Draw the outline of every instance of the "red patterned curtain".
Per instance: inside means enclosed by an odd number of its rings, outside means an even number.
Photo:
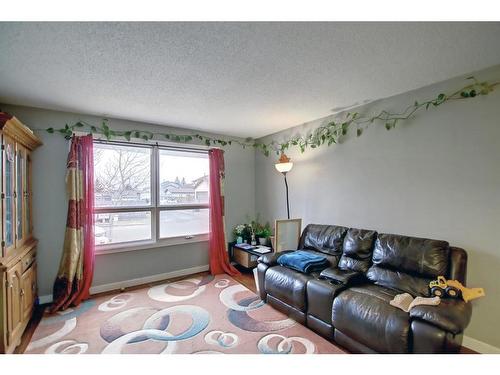
[[[219,149],[210,149],[209,154],[210,186],[209,203],[210,208],[209,223],[209,262],[211,275],[214,275],[226,273],[232,276],[239,274],[239,271],[230,264],[227,251],[227,244],[225,236],[224,217],[224,204],[223,185],[225,176],[223,151]]]
[[[68,212],[63,251],[58,273],[53,289],[53,295],[54,301],[50,311],[63,310],[70,306],[76,306],[89,297],[89,291],[92,281],[94,265],[95,248],[94,237],[94,181],[93,158],[93,140],[91,135],[85,136],[73,136],[68,157],[67,166],[66,184],[68,196]]]

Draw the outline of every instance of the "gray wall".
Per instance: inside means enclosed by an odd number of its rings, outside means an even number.
[[[39,295],[47,295],[52,293],[52,285],[56,275],[62,250],[66,220],[67,200],[65,185],[66,162],[69,144],[61,135],[51,135],[42,131],[37,133],[45,144],[36,150],[33,157],[34,221],[34,234],[39,239],[38,254]],[[208,242],[202,242],[143,250],[109,254],[97,256],[94,280],[94,286],[164,273],[208,264]],[[255,216],[254,151],[236,146],[225,147],[226,181],[225,187],[226,201],[226,225],[228,236],[233,226],[245,220],[246,215]],[[102,118],[32,108],[0,104],[1,109],[14,115],[31,128],[64,127],[65,122],[71,124],[78,120],[84,120],[91,123],[99,123]],[[114,119],[110,119],[109,124],[114,129],[139,129],[165,131],[165,127]]]
[[[371,228],[379,231],[447,240],[452,244],[466,249],[469,255],[468,272],[468,286],[484,286],[487,297],[473,302],[473,319],[465,334],[500,348],[500,327],[497,320],[500,315],[500,284],[497,278],[500,267],[500,252],[498,234],[500,227],[500,87],[492,95],[472,100],[448,103],[437,109],[432,109],[390,131],[386,131],[383,124],[369,129],[358,139],[351,133],[342,145],[310,150],[305,153],[287,152],[295,164],[288,177],[290,186],[291,216],[302,218],[304,224],[313,223],[337,224],[361,228]],[[267,158],[258,153],[256,157],[256,210],[267,220],[286,217],[283,177],[274,168],[276,157]],[[465,81],[460,78],[387,99],[356,109],[362,112],[380,109],[399,110],[416,101],[431,98],[441,92],[449,92],[461,87]],[[327,118],[284,131],[267,138],[279,140],[286,136],[306,131],[326,122]],[[500,66],[474,74],[479,79],[500,80]]]

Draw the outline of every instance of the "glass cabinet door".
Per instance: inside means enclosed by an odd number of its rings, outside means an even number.
[[[24,242],[25,236],[23,214],[24,199],[24,195],[25,165],[25,151],[23,147],[17,144],[16,147],[16,166],[15,164],[16,172],[15,195],[16,215],[16,246],[20,245]]]
[[[4,168],[3,195],[4,209],[4,256],[8,256],[10,251],[15,247],[15,229],[16,224],[15,217],[15,158],[15,143],[7,137],[4,137],[4,150],[3,154]]]
[[[31,186],[31,157],[29,151],[25,149],[25,156],[24,160],[25,164],[24,171],[23,195],[24,207],[24,216],[23,214],[25,225],[24,230],[25,234],[25,238],[28,239],[32,237],[31,200],[32,193]]]

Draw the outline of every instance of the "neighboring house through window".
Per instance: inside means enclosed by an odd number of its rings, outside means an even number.
[[[121,248],[142,247],[206,239],[208,231],[208,212],[209,172],[207,151],[163,146],[94,141],[95,212],[95,235],[97,248],[102,252]]]

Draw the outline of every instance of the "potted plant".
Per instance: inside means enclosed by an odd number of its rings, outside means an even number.
[[[269,237],[270,237],[272,233],[269,222],[264,225],[260,225],[260,226],[256,232],[256,236],[257,236],[259,240],[259,244],[264,246],[267,245]]]
[[[238,224],[233,230],[233,236],[237,243],[241,243],[250,241],[251,235],[252,230],[248,224]]]

